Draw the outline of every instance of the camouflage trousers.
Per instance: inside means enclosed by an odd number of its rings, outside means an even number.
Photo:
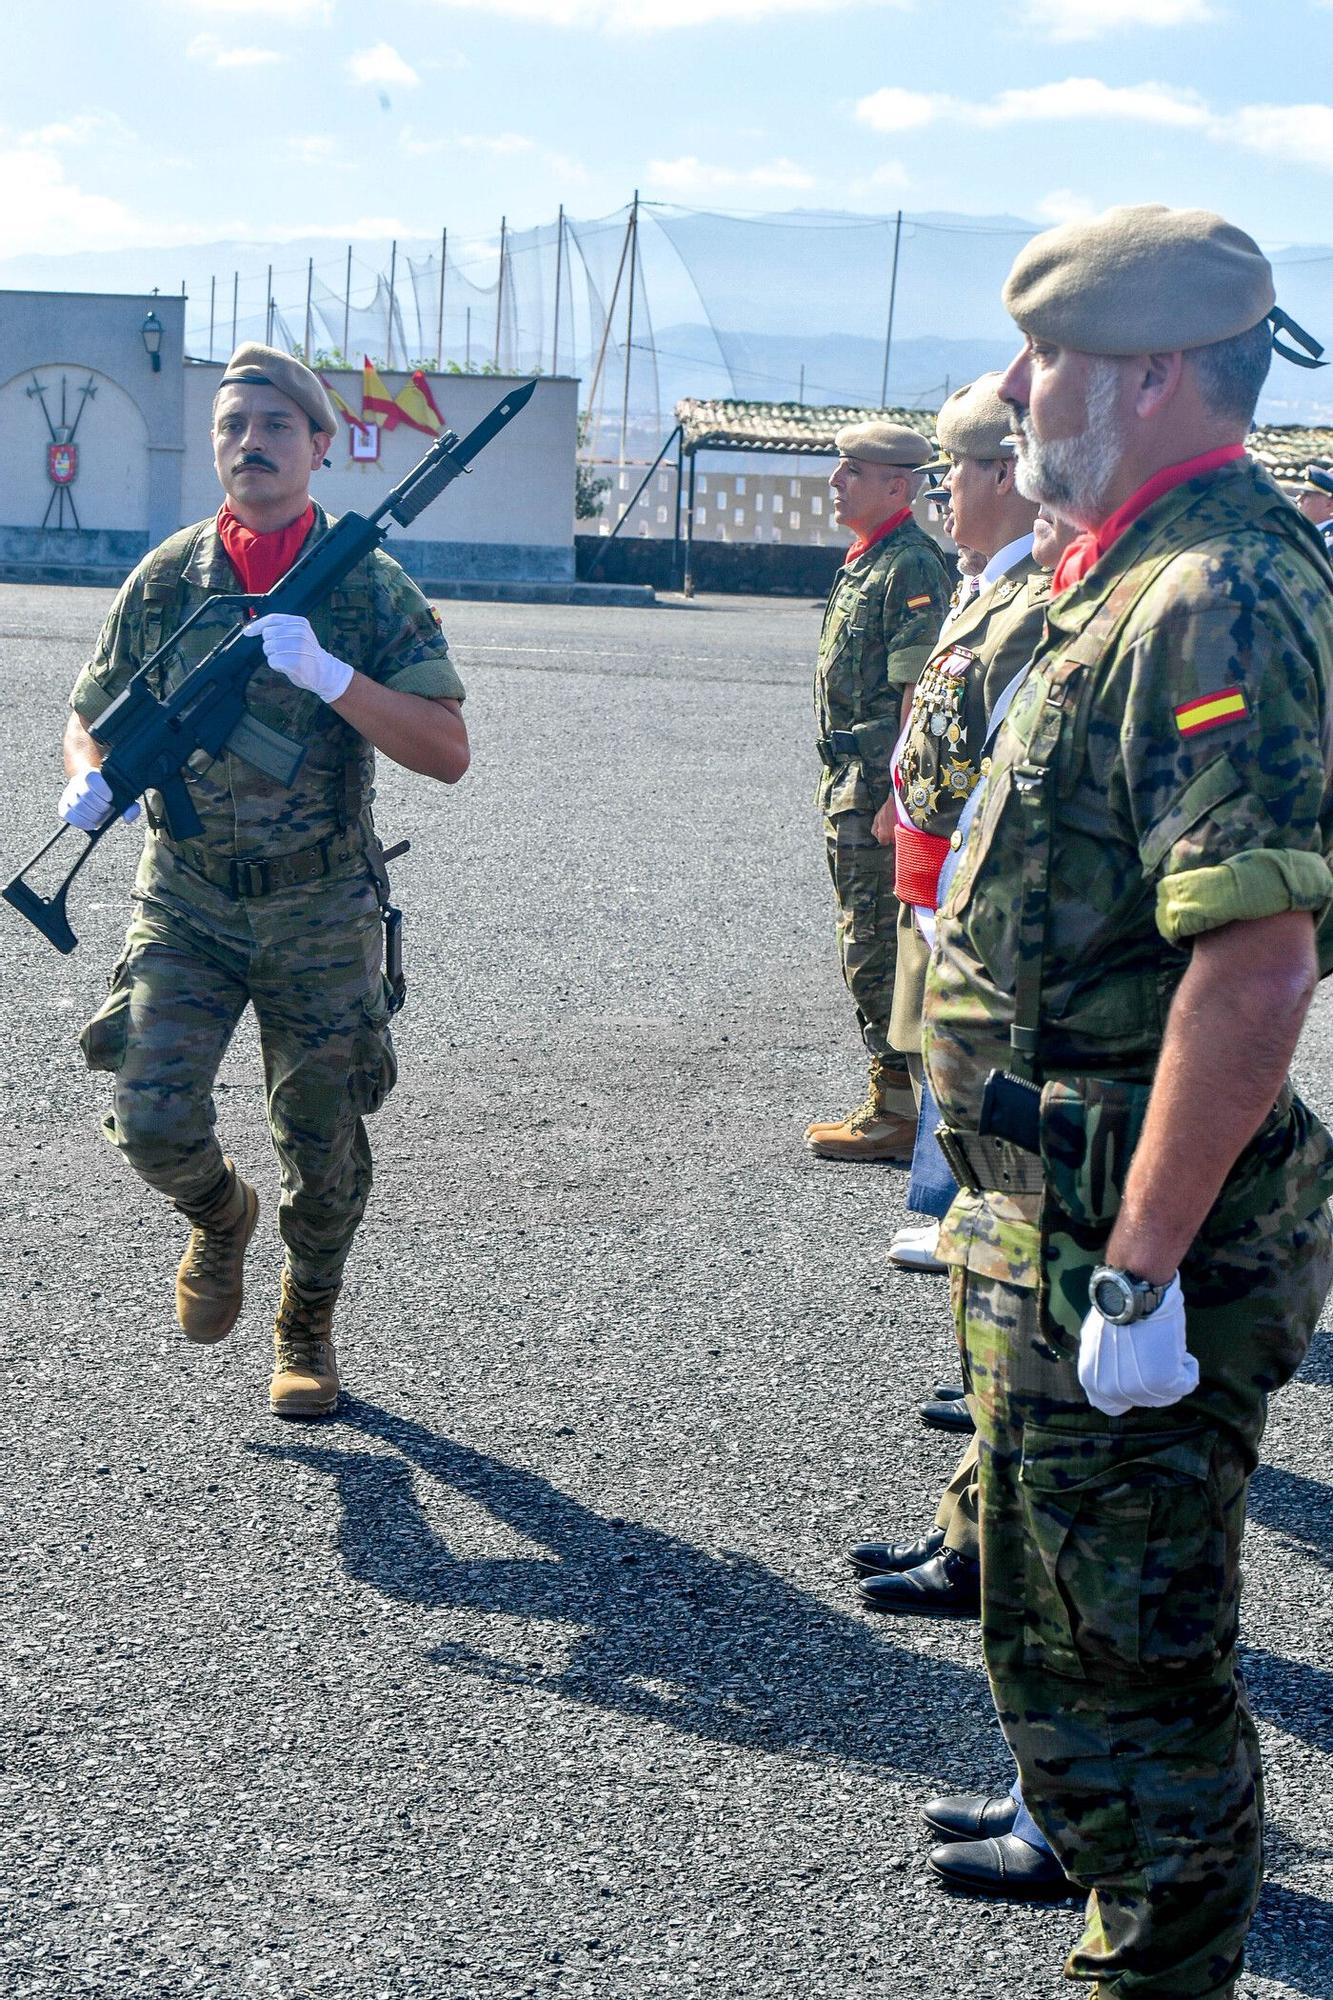
[[[968,1442],[941,1496],[935,1519],[935,1526],[944,1531],[944,1547],[975,1561],[980,1558],[978,1443],[975,1434]]]
[[[214,1127],[213,1088],[225,1051],[247,1005],[253,1006],[260,1035],[269,1129],[281,1171],[278,1223],[291,1276],[300,1288],[317,1291],[337,1285],[372,1185],[371,1154],[362,1115],[376,1110],[397,1078],[381,974],[381,927],[373,886],[362,876],[233,901],[198,879],[178,870],[167,880],[141,869],[133,916],[106,1001],[84,1030],[80,1043],[89,1066],[114,1076],[112,1108],[102,1128],[145,1182],[175,1202],[187,1219],[207,1204],[225,1169]]]
[[[1201,1363],[1201,1389],[1177,1406],[1109,1419],[1090,1408],[1076,1380],[1077,1344],[1042,1314],[1037,1293],[961,1267],[952,1273],[965,1370],[979,1421],[983,1647],[996,1707],[1020,1774],[1025,1801],[1069,1875],[1090,1893],[1085,1932],[1064,1970],[1108,2000],[1192,2000],[1233,1995],[1262,1874],[1262,1776],[1258,1745],[1235,1658],[1246,1493],[1266,1415],[1266,1393],[1293,1373],[1316,1325],[1333,1270],[1328,1212],[1324,1209],[1274,1240],[1257,1224],[1194,1271],[1182,1267],[1191,1348]]]
[[[841,968],[867,1050],[910,1099],[910,1086],[903,1056],[890,1041],[897,945],[898,900],[894,894],[894,848],[877,843],[871,830],[873,816],[868,812],[846,811],[824,817],[826,856],[838,911],[837,934]]]

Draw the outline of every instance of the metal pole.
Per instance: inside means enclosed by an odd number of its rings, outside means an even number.
[[[502,313],[506,258],[506,237],[507,229],[506,218],[502,216],[500,232],[500,248],[493,363],[495,370],[499,372]]]
[[[213,360],[214,354],[215,300],[216,280],[215,275],[210,278],[210,312],[209,335],[209,361]]]
[[[443,346],[445,273],[447,257],[447,227],[441,231],[441,252],[438,303],[436,356],[435,364],[436,372],[442,372],[444,364]]]
[[[881,395],[881,406],[886,408],[890,358],[902,222],[902,211],[898,210],[896,215],[890,289],[883,365]]]
[[[313,327],[312,322],[313,257],[309,257],[308,262],[303,359],[307,367],[311,365]]]
[[[800,365],[800,377],[798,393],[798,402],[802,407],[804,403],[804,391],[805,369],[804,364]]]
[[[272,265],[267,266],[266,283],[266,325],[265,340],[268,345],[272,345],[273,317],[274,305],[272,293]]]
[[[560,204],[558,215],[557,253],[556,267],[552,359],[551,371],[554,376],[558,371],[558,353],[560,314],[560,297],[562,277],[564,226],[563,204]]]
[[[231,351],[234,352],[237,344],[238,304],[239,272],[235,271],[233,281],[232,326],[231,331]]]
[[[689,470],[684,569],[682,584],[683,595],[687,598],[694,596],[694,582],[692,565],[697,452],[691,451],[689,457]]]
[[[628,226],[610,301],[606,309],[603,330],[586,406],[591,416],[596,404],[607,345],[629,248],[630,232]]]
[[[349,366],[349,339],[350,293],[352,273],[352,247],[349,243],[347,253],[342,352],[343,367]]]
[[[681,579],[681,512],[683,483],[684,437],[684,425],[678,425],[676,433],[677,450],[676,454],[673,532],[673,546],[671,570],[671,587],[678,590]]]
[[[387,344],[385,365],[387,371],[393,367],[393,334],[394,298],[396,279],[396,238],[391,241],[391,259],[389,279]]]
[[[466,309],[465,367],[467,372],[471,373],[471,328],[472,310],[469,305]]]
[[[590,565],[589,576],[594,575],[599,566],[605,549],[618,535],[671,447],[683,436],[682,427],[678,425],[667,438],[644,475],[639,486],[624,507],[618,520],[608,536],[601,538],[599,552]]]
[[[637,267],[637,235],[639,196],[636,188],[633,196],[630,225],[630,269],[627,310],[627,327],[623,387],[619,462],[623,465],[625,461],[625,444],[627,432],[631,364],[632,356],[634,295]]]

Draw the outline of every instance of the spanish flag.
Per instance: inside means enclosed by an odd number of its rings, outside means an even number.
[[[405,413],[390,395],[377,370],[368,356],[363,356],[362,423],[376,423],[390,432],[404,419]]]
[[[1179,735],[1189,737],[1213,728],[1235,723],[1245,719],[1249,712],[1244,692],[1238,687],[1233,685],[1177,707],[1173,712]]]
[[[335,407],[351,429],[361,431],[367,428],[367,420],[352,409],[328,380],[321,374],[319,378]]]
[[[438,436],[447,428],[432,396],[425,375],[417,369],[395,399],[403,421],[429,435]]]

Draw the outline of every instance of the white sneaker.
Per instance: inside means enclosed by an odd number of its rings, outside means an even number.
[[[945,1273],[948,1268],[936,1255],[940,1226],[937,1220],[922,1225],[902,1227],[892,1238],[887,1254],[888,1260],[901,1267],[920,1272],[935,1274]]]

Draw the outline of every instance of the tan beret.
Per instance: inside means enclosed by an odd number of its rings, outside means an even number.
[[[907,469],[920,469],[932,456],[932,446],[927,438],[909,427],[882,420],[869,420],[844,427],[835,433],[834,444],[839,454],[871,463],[888,465]]]
[[[946,471],[955,459],[991,460],[1014,455],[1013,433],[1016,413],[997,394],[1002,375],[993,371],[954,392],[943,405],[937,418],[936,431],[942,455],[932,460],[926,471]]]
[[[334,406],[323,384],[314,372],[292,356],[258,342],[247,342],[238,346],[229,361],[221,379],[221,386],[237,383],[268,384],[296,403],[320,431],[333,437],[338,431],[338,419]]]
[[[1092,354],[1113,356],[1192,349],[1232,338],[1260,324],[1275,306],[1272,266],[1251,237],[1218,215],[1202,210],[1172,209],[1156,204],[1115,207],[1092,219],[1067,224],[1035,236],[1020,250],[1003,289],[1003,302],[1025,335]]]

